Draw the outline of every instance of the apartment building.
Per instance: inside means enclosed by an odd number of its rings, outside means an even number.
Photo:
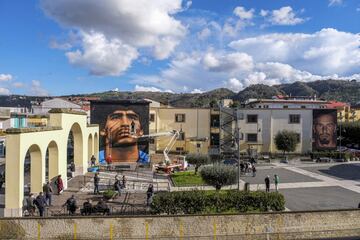
[[[157,133],[168,132],[174,130],[180,131],[180,136],[170,151],[183,154],[190,153],[215,154],[219,154],[219,146],[220,132],[219,128],[220,120],[219,110],[213,110],[209,108],[187,108],[165,107],[158,103],[151,100],[150,109],[150,118],[149,126],[150,134]],[[156,152],[160,152],[164,150],[168,144],[171,136],[158,137],[150,142],[150,149]]]
[[[267,109],[261,108],[263,109],[239,109],[236,111],[237,117],[237,125],[239,130],[240,146],[240,151],[252,154],[261,153],[274,153],[279,152],[276,147],[274,140],[275,137],[278,132],[285,130],[296,132],[300,141],[294,153],[301,153],[303,154],[312,151],[312,137],[313,115],[313,110],[311,109],[294,108],[280,109],[271,108]]]

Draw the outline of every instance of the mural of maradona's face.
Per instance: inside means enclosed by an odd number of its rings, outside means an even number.
[[[139,115],[132,110],[116,110],[108,115],[106,123],[105,128],[102,135],[106,135],[107,138],[111,140],[112,147],[120,146],[118,147],[132,145],[137,143],[137,137],[143,135],[143,133],[139,119]]]
[[[336,131],[336,125],[334,117],[330,114],[324,114],[319,116],[318,116],[315,121],[314,130],[316,138],[316,142],[319,148],[320,147],[336,147],[336,141],[335,137]]]

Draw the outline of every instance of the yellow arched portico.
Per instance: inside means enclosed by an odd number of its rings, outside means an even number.
[[[54,109],[49,112],[50,116],[48,127],[36,128],[8,129],[6,139],[7,146],[6,153],[6,176],[5,209],[4,213],[5,217],[11,217],[22,216],[22,202],[24,198],[24,193],[23,189],[24,183],[24,167],[25,155],[29,150],[31,161],[30,178],[31,192],[36,193],[42,191],[42,187],[45,182],[45,160],[47,149],[49,153],[49,180],[59,175],[63,175],[64,188],[67,189],[67,145],[69,132],[72,131],[74,136],[74,159],[76,170],[76,174],[84,174],[88,166],[88,156],[90,151],[96,156],[98,156],[98,142],[97,138],[99,130],[98,125],[88,125],[86,113],[81,112],[77,112],[64,109]],[[94,142],[92,137],[90,139],[89,135],[94,136]],[[91,139],[91,143],[87,142]]]

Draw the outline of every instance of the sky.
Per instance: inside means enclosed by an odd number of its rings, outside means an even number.
[[[110,91],[146,91],[186,93],[199,93],[222,87],[238,92],[252,84],[276,84],[329,79],[360,79],[360,0],[150,0],[6,0],[0,0],[0,95],[19,94],[49,96]]]

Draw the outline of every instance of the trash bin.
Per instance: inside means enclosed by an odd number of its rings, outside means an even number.
[[[244,191],[250,191],[250,183],[249,182],[245,182]]]

